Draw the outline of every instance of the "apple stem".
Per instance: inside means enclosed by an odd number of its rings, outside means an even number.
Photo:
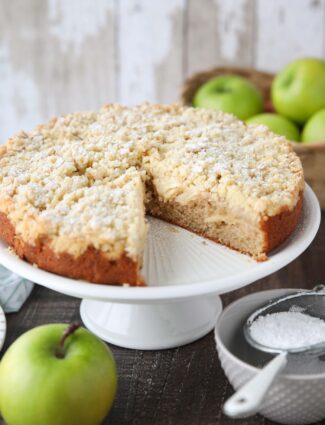
[[[75,332],[81,325],[80,323],[72,323],[66,328],[59,342],[59,344],[56,351],[56,357],[60,358],[61,359],[65,357],[64,345],[67,338]]]

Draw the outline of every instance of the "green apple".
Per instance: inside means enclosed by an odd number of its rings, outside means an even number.
[[[114,359],[107,346],[99,339],[84,328],[79,328],[79,325],[51,324],[34,328],[17,339],[6,352],[0,364],[0,411],[7,425],[99,425],[107,414],[112,404],[116,391],[117,377]]]
[[[277,112],[296,122],[301,124],[305,122],[315,113],[319,110],[325,107],[325,61],[320,59],[310,58],[306,58],[297,60],[289,64],[277,75],[273,81],[271,91],[273,104]]]
[[[311,117],[307,122],[304,127],[302,134],[302,143],[325,142],[325,109],[322,109]]]
[[[211,79],[200,87],[194,97],[193,102],[193,106],[214,109],[234,114],[234,115],[243,120],[262,112],[263,108],[263,101],[262,96],[258,89],[250,82],[246,79],[235,75],[225,75]]]
[[[289,140],[296,141],[300,140],[299,134],[299,130],[297,126],[286,118],[277,114],[271,113],[265,113],[257,115],[245,121],[249,124],[262,124],[269,128],[273,132],[279,135],[285,136]]]

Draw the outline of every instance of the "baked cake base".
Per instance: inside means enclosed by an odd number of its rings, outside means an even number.
[[[0,236],[14,251],[19,257],[47,271],[72,278],[85,280],[92,283],[120,285],[126,283],[132,286],[144,286],[139,271],[139,263],[131,259],[125,254],[115,261],[111,261],[100,251],[90,246],[79,258],[66,253],[56,254],[43,239],[34,246],[23,241],[16,233],[12,224],[5,214],[0,212]],[[291,234],[298,223],[303,203],[303,194],[301,193],[296,207],[291,211],[284,211],[273,217],[265,217],[260,223],[260,230],[263,236],[264,250],[265,254],[255,256],[259,262],[267,259],[266,254],[278,246]],[[155,207],[148,208],[151,215],[182,227],[241,252],[246,253],[237,246],[233,246],[225,241],[204,233],[193,221],[190,226],[185,217],[186,215],[182,207],[159,202],[157,197],[154,203]]]

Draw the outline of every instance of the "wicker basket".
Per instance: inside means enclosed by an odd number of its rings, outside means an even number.
[[[253,69],[226,67],[219,67],[211,70],[195,74],[184,82],[181,95],[182,102],[186,105],[191,105],[193,97],[200,86],[210,79],[217,76],[227,74],[234,74],[239,75],[248,79],[260,89],[264,98],[265,111],[272,111],[272,104],[270,98],[270,89],[273,78],[273,74],[257,71]],[[325,143],[303,144],[293,143],[294,149],[301,159],[303,166],[306,179],[316,193],[320,202],[322,209],[325,209]]]

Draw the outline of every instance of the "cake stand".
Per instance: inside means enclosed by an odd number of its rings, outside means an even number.
[[[56,291],[72,296],[82,298],[80,311],[83,322],[91,331],[106,341],[122,347],[137,349],[163,349],[182,345],[200,338],[213,329],[216,319],[223,307],[218,295],[243,287],[280,269],[298,257],[310,244],[316,235],[320,222],[320,208],[316,197],[310,187],[306,186],[303,211],[300,221],[294,233],[277,249],[272,252],[268,261],[258,263],[246,256],[198,236],[178,227],[150,217],[150,228],[144,256],[144,264],[142,272],[149,287],[109,286],[89,283],[56,275],[37,268],[10,253],[5,243],[0,242],[0,262],[8,269],[25,278]]]

